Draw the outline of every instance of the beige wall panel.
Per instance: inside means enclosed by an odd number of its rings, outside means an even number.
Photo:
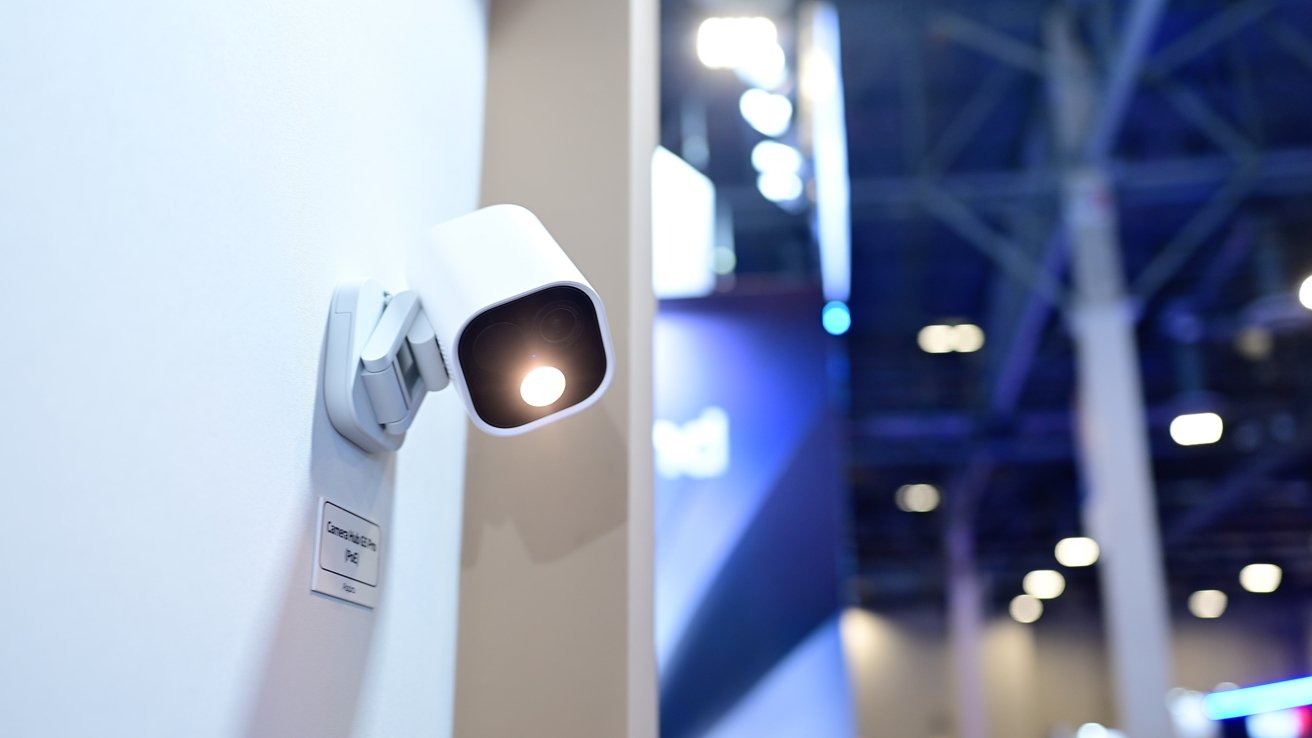
[[[606,306],[618,361],[614,384],[597,407],[537,432],[508,440],[470,433],[463,547],[455,735],[470,738],[529,735],[571,737],[655,736],[655,673],[651,642],[651,547],[650,350],[651,338],[649,161],[656,141],[655,13],[653,0],[570,0],[509,0],[492,3],[490,22],[483,203],[515,202],[535,211],[600,293]]]

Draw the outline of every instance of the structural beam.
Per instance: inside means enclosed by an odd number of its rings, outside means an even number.
[[[1044,71],[1042,53],[1028,44],[964,16],[948,11],[940,11],[933,16],[930,22],[930,31],[952,39],[963,45],[976,50],[1001,62],[1041,76]]]
[[[1106,85],[1100,97],[1099,107],[1086,132],[1079,134],[1084,136],[1083,154],[1086,159],[1099,160],[1106,158],[1112,150],[1116,137],[1122,126],[1153,38],[1168,0],[1135,0],[1130,7],[1120,34],[1120,45],[1110,67]]]

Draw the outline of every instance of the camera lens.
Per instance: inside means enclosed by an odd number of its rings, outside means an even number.
[[[565,343],[575,338],[581,330],[578,309],[567,302],[559,301],[548,304],[539,312],[538,330],[542,338],[553,344],[560,344]]]
[[[521,327],[509,322],[495,322],[479,332],[473,344],[473,358],[480,368],[486,371],[504,373],[518,367],[521,360],[526,354],[524,335]]]

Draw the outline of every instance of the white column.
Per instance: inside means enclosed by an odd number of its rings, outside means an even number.
[[[1135,329],[1135,316],[1127,295],[1119,242],[1115,197],[1102,161],[1090,162],[1084,157],[1086,132],[1101,106],[1087,54],[1078,42],[1069,13],[1054,12],[1045,28],[1049,70],[1049,97],[1064,164],[1062,214],[1071,252],[1075,292],[1069,319],[1076,343],[1079,408],[1078,447],[1082,472],[1088,494],[1084,510],[1085,528],[1102,545],[1100,575],[1118,726],[1131,738],[1169,738],[1174,732],[1163,698],[1172,685],[1169,614]]]
[[[975,563],[973,526],[968,512],[954,508],[950,512],[953,517],[948,526],[946,543],[949,573],[948,594],[949,635],[952,665],[957,731],[958,738],[987,738],[988,718],[984,692],[982,655],[983,651],[983,610],[981,589]]]
[[[1117,238],[1114,200],[1105,176],[1095,168],[1069,171],[1065,183],[1064,216],[1072,248],[1077,292],[1070,322],[1076,339],[1080,462],[1088,494],[1084,512],[1085,526],[1102,547],[1101,572],[1104,608],[1119,726],[1131,738],[1169,737],[1174,733],[1163,698],[1172,685],[1169,623],[1164,574],[1132,306],[1125,297]]]

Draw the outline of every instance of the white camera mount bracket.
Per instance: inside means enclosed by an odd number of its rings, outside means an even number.
[[[433,329],[414,291],[389,295],[376,282],[369,280],[339,286],[334,294],[329,319],[323,377],[324,399],[329,419],[338,432],[368,452],[392,451],[399,448],[427,392],[444,389],[450,382]]]

